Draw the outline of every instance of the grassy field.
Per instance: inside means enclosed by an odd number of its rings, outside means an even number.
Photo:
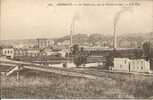
[[[62,98],[64,99],[68,98],[73,99],[80,98],[84,99],[84,98],[88,99],[88,98],[92,99],[105,98],[150,98],[153,94],[153,77],[137,76],[131,75],[111,74],[106,73],[100,80],[91,80],[83,78],[63,76],[51,73],[47,73],[36,71],[24,70],[21,75],[20,80],[21,81],[17,82],[15,74],[7,78],[3,76],[1,76],[1,84],[2,98],[24,98],[45,99],[49,98],[56,99]]]

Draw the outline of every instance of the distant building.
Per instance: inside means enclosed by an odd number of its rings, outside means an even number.
[[[104,64],[102,63],[85,63],[87,64],[83,64],[78,67],[95,67],[102,66]]]
[[[52,47],[54,44],[54,40],[43,38],[39,38],[41,39],[37,39],[37,45],[39,49],[47,48],[48,47]]]
[[[42,56],[48,56],[52,54],[52,49],[46,48],[44,49],[40,52],[41,57]]]
[[[80,51],[81,49],[81,53],[82,55],[93,56],[101,56],[106,57],[113,53],[114,52],[114,49],[113,48],[103,47],[79,47],[81,48]],[[129,57],[131,58],[135,57],[136,53],[135,55],[135,52],[139,52],[142,53],[142,49],[140,48],[117,48],[115,51],[117,54],[121,54],[117,56],[125,57]]]
[[[66,40],[61,43],[64,45],[70,45],[70,40]]]
[[[63,41],[57,42],[57,45],[60,46],[69,46],[70,44],[70,40],[65,40]]]
[[[39,50],[35,49],[27,49],[27,56],[29,56],[34,57],[39,56],[40,52]]]
[[[14,58],[14,48],[11,46],[1,46],[0,49],[0,55],[5,56],[10,58]]]
[[[114,58],[114,67],[113,65],[112,70],[120,71],[133,72],[150,72],[150,62],[143,59],[136,59],[122,58]]]
[[[14,50],[14,56],[16,57],[27,56],[27,49],[25,49],[19,48],[21,49],[17,48],[15,49]]]
[[[58,51],[58,52],[61,56],[65,58],[67,56],[65,55],[69,53],[69,51],[65,49],[65,50]]]
[[[15,44],[14,43],[13,48],[21,49],[25,48],[24,49],[32,48],[36,45],[34,44],[30,44],[22,43],[24,44],[19,43],[21,44]]]
[[[18,48],[14,49],[14,56],[17,57],[29,56],[34,57],[38,56],[40,53],[41,52],[37,49],[31,49],[33,48],[25,49],[16,49]]]
[[[45,49],[39,53],[42,55],[47,56],[55,55],[53,56],[58,55],[65,58],[66,54],[67,52],[68,54],[68,51],[64,49],[62,50],[56,50],[52,49],[54,50],[50,49]]]

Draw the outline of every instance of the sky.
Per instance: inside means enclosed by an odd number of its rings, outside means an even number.
[[[0,35],[0,40],[17,39],[21,39],[52,38],[56,38],[64,36],[69,35],[72,23],[74,22],[74,30],[73,34],[83,33],[86,34],[98,33],[106,35],[109,34],[113,34],[113,30],[114,20],[118,15],[117,22],[117,32],[120,36],[126,33],[147,33],[153,31],[153,0],[123,0],[122,2],[119,0],[113,1],[115,0],[100,0],[102,1],[94,0],[76,0],[78,1],[70,0],[1,0],[1,4]],[[69,3],[73,3],[73,5],[65,6],[60,6],[56,4],[63,3],[67,4]],[[101,6],[89,5],[91,6],[84,5],[85,3],[92,4],[101,4]],[[130,3],[134,3],[137,5],[126,5]],[[81,4],[85,6],[78,6],[78,4]],[[121,6],[118,4],[124,4]],[[109,4],[114,4],[112,5],[106,5]]]

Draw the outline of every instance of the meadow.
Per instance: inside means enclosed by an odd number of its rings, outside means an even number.
[[[136,75],[118,74],[105,73],[102,77],[101,79],[94,80],[83,78],[78,77],[64,76],[52,73],[40,72],[39,71],[23,70],[20,74],[20,81],[16,81],[16,75],[15,73],[9,77],[1,76],[1,98],[7,98],[7,99],[11,98],[18,99],[22,98],[31,99],[49,99],[47,98],[54,99],[83,99],[87,99],[112,98],[153,98],[153,77]]]

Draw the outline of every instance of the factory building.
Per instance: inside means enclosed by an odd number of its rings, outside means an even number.
[[[1,56],[5,56],[9,58],[14,58],[14,50],[12,46],[1,46],[0,49],[0,54]]]
[[[136,59],[122,58],[114,58],[114,67],[113,65],[112,70],[118,71],[133,72],[150,72],[150,62],[143,59]]]
[[[54,44],[54,40],[43,38],[39,38],[41,39],[37,39],[37,45],[39,49],[43,49],[48,47],[52,47]]]

